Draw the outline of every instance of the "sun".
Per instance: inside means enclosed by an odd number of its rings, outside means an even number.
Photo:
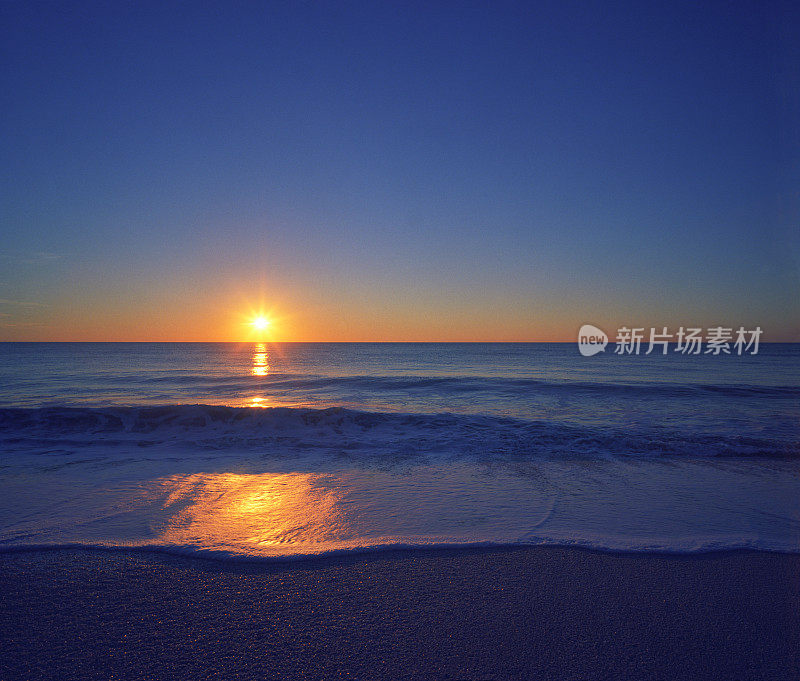
[[[263,304],[259,306],[249,306],[236,314],[238,326],[238,335],[243,342],[259,342],[274,341],[279,334],[284,331],[284,323],[285,317],[274,308],[266,307]]]
[[[259,331],[263,331],[267,329],[270,325],[270,320],[266,317],[262,315],[257,315],[251,322],[251,324],[255,330]]]

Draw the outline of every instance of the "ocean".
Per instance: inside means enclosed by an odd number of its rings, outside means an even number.
[[[570,545],[602,550],[686,553],[742,548],[800,554],[800,344],[763,344],[756,355],[618,355],[609,352],[582,358],[575,344],[391,343],[280,344],[264,343],[0,343],[0,551],[63,546],[121,547],[240,560],[281,560],[351,551],[373,551],[404,547],[528,545]]]

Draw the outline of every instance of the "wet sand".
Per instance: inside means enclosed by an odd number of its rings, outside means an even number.
[[[766,679],[776,681],[800,678],[800,555],[736,552],[690,556],[615,554],[549,547],[524,549],[407,551],[268,565],[179,558],[143,552],[68,550],[0,553],[0,679],[578,679]]]

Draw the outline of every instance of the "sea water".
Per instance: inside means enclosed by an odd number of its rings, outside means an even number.
[[[130,547],[241,559],[284,559],[335,552],[416,546],[554,544],[618,551],[691,552],[742,548],[800,553],[800,345],[763,343],[756,355],[682,355],[671,346],[667,354],[581,356],[574,344],[314,344],[0,343],[0,551],[46,546]]]

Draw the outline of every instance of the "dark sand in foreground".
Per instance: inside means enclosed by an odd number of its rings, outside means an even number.
[[[146,553],[66,550],[0,554],[0,623],[2,647],[0,674],[1,679],[246,679],[269,678],[338,679],[756,679],[800,679],[800,556],[742,552],[683,557],[609,554],[549,547],[506,550],[444,550],[399,552],[275,565],[240,564],[175,558]]]

